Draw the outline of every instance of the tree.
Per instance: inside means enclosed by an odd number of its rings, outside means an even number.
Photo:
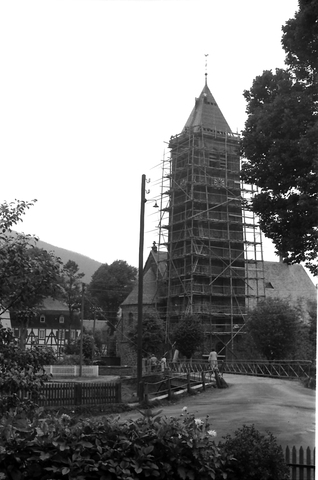
[[[149,312],[144,314],[142,322],[142,351],[144,355],[153,353],[156,355],[162,355],[163,353],[162,349],[164,342],[164,328],[161,320],[156,314]],[[137,352],[138,338],[138,325],[134,325],[136,326],[128,333],[128,338],[130,339],[132,348]]]
[[[44,365],[55,363],[55,358],[53,352],[47,349],[35,347],[31,350],[23,350],[17,345],[13,335],[12,330],[3,328],[0,324],[0,368],[1,372],[0,391],[0,415],[4,415],[11,409],[16,409],[20,412],[29,410],[34,408],[44,382],[48,380],[48,376],[43,369]],[[24,396],[19,395],[21,389],[24,393]],[[29,394],[31,398],[27,399],[25,394]]]
[[[297,308],[290,306],[287,301],[277,298],[267,298],[259,303],[249,314],[246,321],[246,327],[247,331],[252,337],[259,351],[269,360],[274,360],[286,359],[295,352],[299,325],[299,312]]]
[[[197,348],[201,346],[204,340],[204,333],[200,319],[194,316],[187,316],[179,322],[172,333],[172,339],[175,343],[175,347],[179,350],[180,353],[190,359],[195,352]]]
[[[307,303],[307,308],[306,310],[307,316],[300,326],[297,341],[297,347],[295,357],[307,360],[312,360],[315,364],[316,358],[316,350],[317,328],[317,304],[315,300],[308,300]],[[300,315],[303,316],[305,311],[301,307],[300,311]]]
[[[92,360],[94,355],[95,355],[97,348],[95,344],[94,338],[92,334],[88,333],[83,333],[83,356],[85,361],[89,361]],[[80,347],[81,341],[79,336],[76,340],[67,345],[65,349],[65,353],[68,355],[80,355]]]
[[[56,296],[58,291],[59,274],[61,261],[52,253],[36,247],[37,239],[30,236],[11,232],[11,227],[19,221],[25,212],[34,202],[15,201],[9,204],[5,202],[0,206],[0,257],[0,313],[10,310],[14,316],[19,319],[22,327],[21,346],[24,345],[26,329],[29,319],[36,314],[44,298],[48,296]]]
[[[299,0],[299,11],[295,13],[295,17],[288,20],[282,28],[283,32],[282,43],[284,49],[286,53],[286,63],[298,79],[306,82],[306,84],[314,89],[317,79],[318,61],[317,63],[318,53],[318,26],[317,22],[318,14],[318,6],[316,0]]]
[[[126,261],[120,260],[116,260],[111,265],[105,264],[101,265],[95,273],[93,274],[92,279],[88,287],[88,292],[105,314],[111,331],[110,330],[111,335],[114,333],[117,322],[117,313],[120,305],[132,290],[136,278],[137,270],[135,267],[128,265]]]
[[[79,266],[75,261],[69,260],[63,265],[61,273],[62,298],[68,306],[69,311],[70,325],[70,330],[73,323],[75,313],[81,309],[82,292],[81,285],[81,280],[85,274],[79,271]],[[70,337],[69,340],[70,343]]]
[[[36,203],[35,199],[31,201],[22,201],[18,200],[9,203],[5,201],[0,205],[0,233],[5,234],[10,231],[12,226],[17,224],[21,219],[21,217],[25,214],[28,209]],[[1,235],[1,239],[4,237]]]
[[[10,280],[10,300],[11,304],[10,312],[12,316],[19,320],[21,328],[20,343],[21,347],[25,346],[25,342],[27,329],[30,319],[37,315],[41,306],[43,300],[49,296],[54,298],[59,296],[59,278],[60,260],[51,252],[25,244],[22,250],[23,261],[20,258],[15,278]],[[17,259],[16,257],[10,266],[13,267]],[[16,243],[14,249],[17,253],[18,244]],[[14,284],[11,283],[14,279]]]
[[[316,0],[299,0],[300,8],[293,19],[289,20],[283,28],[282,44],[286,52],[287,69],[276,69],[275,73],[265,70],[262,75],[256,77],[250,90],[243,93],[247,103],[247,111],[248,116],[242,138],[242,154],[245,158],[242,167],[242,178],[245,183],[257,185],[262,190],[251,200],[250,207],[259,217],[261,230],[273,241],[277,252],[288,263],[296,263],[305,262],[312,273],[317,274],[318,241],[317,220],[318,198],[318,116],[318,83],[317,79],[318,31],[318,7]]]

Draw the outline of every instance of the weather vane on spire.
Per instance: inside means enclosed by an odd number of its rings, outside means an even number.
[[[207,74],[208,76],[207,69],[207,60],[208,60],[207,58],[209,54],[204,54],[205,56],[205,83],[207,86]]]

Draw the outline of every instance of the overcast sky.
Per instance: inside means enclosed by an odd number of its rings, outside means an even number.
[[[157,196],[163,156],[168,156],[167,146],[170,136],[180,133],[204,85],[205,54],[208,54],[208,85],[232,130],[240,133],[246,119],[243,91],[250,88],[254,78],[265,70],[284,66],[284,52],[281,46],[281,27],[298,9],[298,0],[187,0],[130,1],[84,0],[1,0],[0,8],[1,73],[0,77],[1,179],[0,201],[38,199],[36,205],[27,213],[18,230],[39,236],[43,241],[78,252],[104,263],[122,259],[138,267],[140,196],[141,174],[151,179],[146,210],[145,258],[158,234],[154,229],[159,220],[153,212],[151,199]],[[267,260],[274,260],[273,251],[265,242],[264,254]]]

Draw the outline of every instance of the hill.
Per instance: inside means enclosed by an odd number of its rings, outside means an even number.
[[[77,263],[79,267],[79,271],[85,273],[85,275],[83,278],[84,283],[90,283],[92,275],[96,272],[95,271],[103,264],[86,256],[63,248],[52,245],[41,240],[37,241],[37,247],[44,249],[48,251],[52,251],[56,256],[61,258],[62,262],[65,263],[69,260],[71,260]]]

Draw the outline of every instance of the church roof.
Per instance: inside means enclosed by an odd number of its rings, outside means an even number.
[[[264,261],[265,287],[265,297],[277,297],[286,300],[290,300],[291,304],[304,303],[304,306],[309,299],[315,301],[316,295],[316,290],[315,286],[302,265],[288,265],[282,262],[268,261]],[[147,260],[148,268],[144,268],[143,289],[143,305],[154,305],[158,291],[158,282],[156,273],[156,269],[160,268],[161,278],[164,278],[165,274],[167,254],[166,252],[155,252],[151,251]],[[138,283],[136,283],[133,290],[123,302],[122,306],[138,305]]]
[[[143,305],[154,305],[155,301],[158,290],[157,285],[157,280],[156,275],[152,268],[150,268],[144,273],[143,282]],[[129,305],[138,305],[138,283],[136,283],[133,289],[126,299],[122,302],[121,307]]]
[[[159,271],[160,277],[164,279],[166,268],[167,252],[161,252],[156,249],[152,249],[150,252],[145,264],[143,272],[143,305],[153,305],[158,294],[158,286],[157,271]],[[122,302],[121,306],[134,305],[138,304],[138,282],[136,282],[133,289],[126,299]]]
[[[310,300],[315,301],[316,297],[316,287],[302,265],[295,264],[293,265],[288,265],[282,262],[264,261],[265,286],[266,288],[266,297],[278,297],[282,299],[289,300],[295,305],[300,298],[305,301]]]
[[[195,105],[185,125],[183,130],[191,128],[195,131],[203,127],[205,129],[231,133],[231,130],[228,124],[216,102],[206,82],[205,85],[199,97],[195,99]]]

